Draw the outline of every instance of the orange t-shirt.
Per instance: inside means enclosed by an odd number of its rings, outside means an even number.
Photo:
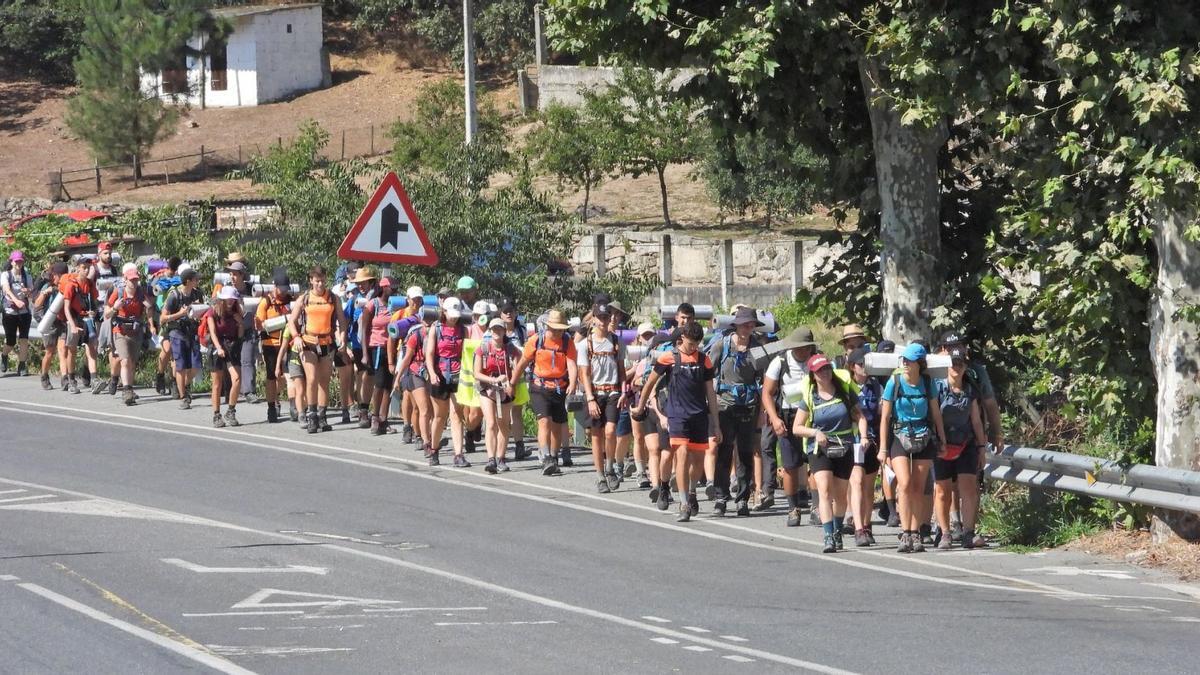
[[[564,332],[557,339],[547,332],[542,339],[542,349],[537,350],[538,337],[531,336],[525,343],[523,352],[524,357],[533,359],[533,375],[546,380],[565,380],[568,376],[568,363],[577,360],[577,352],[573,341]]]
[[[92,281],[76,274],[64,275],[60,282],[59,290],[64,298],[64,308],[60,314],[60,319],[65,320],[66,306],[69,306],[73,314],[78,317],[86,311],[94,311],[100,302],[96,286]]]
[[[256,312],[256,317],[260,322],[264,323],[270,319],[280,316],[288,316],[290,313],[287,302],[280,303],[274,295],[262,299],[259,303]],[[262,345],[276,347],[282,344],[282,328],[278,332],[270,333],[262,340]]]

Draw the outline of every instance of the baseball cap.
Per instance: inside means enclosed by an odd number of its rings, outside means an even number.
[[[652,323],[648,322],[644,322],[639,324],[637,328],[637,333],[639,336],[643,336],[647,334],[655,334],[657,331],[655,327]]]
[[[948,350],[948,355],[951,357],[952,361],[956,361],[969,362],[969,357],[966,349],[959,347],[954,347]]]
[[[274,272],[273,277],[273,282],[275,286],[285,288],[290,286],[290,279],[285,269],[281,268],[277,268]]]
[[[227,265],[226,269],[229,271],[246,272],[247,268],[244,262],[239,261],[235,261]]]
[[[469,290],[477,288],[476,280],[469,276],[463,276],[459,278],[456,286],[457,290]]]
[[[391,288],[395,285],[394,281],[391,277],[385,276],[379,279],[378,286],[383,287]]]
[[[895,345],[894,341],[888,340],[880,340],[875,347],[875,351],[879,353],[894,353],[896,345]]]
[[[903,359],[910,362],[924,360],[927,355],[927,349],[919,343],[913,342],[905,348],[901,355]]]
[[[22,251],[18,250],[13,250],[10,254],[9,258],[10,262],[20,261],[24,261],[24,255]]]
[[[517,313],[518,309],[516,303],[511,299],[505,299],[499,304],[499,313]]]
[[[951,330],[942,334],[939,341],[939,346],[962,344],[966,342],[965,337],[959,331]]]
[[[123,277],[127,280],[136,280],[140,278],[140,274],[135,264],[134,266],[127,268],[123,270]]]
[[[98,243],[97,251],[111,251],[113,247],[112,242],[106,241]]]
[[[442,306],[447,318],[454,319],[461,318],[463,310],[462,302],[459,299],[451,297],[444,300]]]
[[[506,324],[504,320],[499,318],[494,318],[489,322],[488,326],[489,330],[499,327],[502,328],[507,328]]]
[[[424,292],[422,288],[418,286],[412,286],[407,289],[406,293],[406,297],[412,299],[410,298],[424,297]]]
[[[64,262],[57,262],[52,265],[51,270],[51,274],[60,276],[68,273],[69,270],[68,265]]]
[[[832,365],[828,358],[822,354],[816,354],[808,359],[806,364],[807,370],[811,373],[815,373],[824,368]]]
[[[852,351],[847,355],[846,360],[847,365],[865,365],[865,357],[871,351],[863,346]]]
[[[476,316],[481,316],[489,313],[490,306],[488,302],[479,299],[472,307],[472,313]]]
[[[611,317],[613,311],[609,304],[605,303],[595,305],[592,310],[592,315],[596,317]]]

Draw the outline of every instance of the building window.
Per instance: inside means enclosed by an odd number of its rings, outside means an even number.
[[[286,25],[286,31],[289,35],[293,32],[292,29],[292,23],[291,25],[290,23]]]
[[[210,57],[210,87],[212,91],[223,91],[227,90],[227,46],[223,41],[213,45]]]
[[[181,52],[173,59],[174,63],[170,67],[162,71],[162,90],[164,94],[177,95],[183,95],[189,92],[187,77],[187,61],[185,53]]]

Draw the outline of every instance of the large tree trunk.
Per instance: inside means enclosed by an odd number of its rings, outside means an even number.
[[[931,129],[919,124],[901,125],[901,114],[884,97],[878,85],[881,75],[878,64],[865,58],[859,64],[872,126],[877,185],[881,210],[880,238],[882,243],[880,260],[882,283],[881,336],[902,345],[914,339],[931,337],[928,319],[940,293],[943,280],[940,241],[940,208],[938,168],[938,154],[947,140],[947,128],[944,122]]]
[[[1172,214],[1162,218],[1155,228],[1155,244],[1158,255],[1157,288],[1150,306],[1151,356],[1157,382],[1156,464],[1164,467],[1200,471],[1200,326],[1177,315],[1180,309],[1200,302],[1200,245],[1183,236],[1188,221],[1180,214]],[[1159,511],[1155,514],[1152,531],[1155,542],[1163,542],[1174,534],[1189,540],[1200,540],[1200,517],[1191,513]]]

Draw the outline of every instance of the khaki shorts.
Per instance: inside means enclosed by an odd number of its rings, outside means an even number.
[[[115,351],[118,358],[136,363],[140,357],[142,338],[141,334],[136,332],[131,335],[125,335],[114,331],[112,338]]]

